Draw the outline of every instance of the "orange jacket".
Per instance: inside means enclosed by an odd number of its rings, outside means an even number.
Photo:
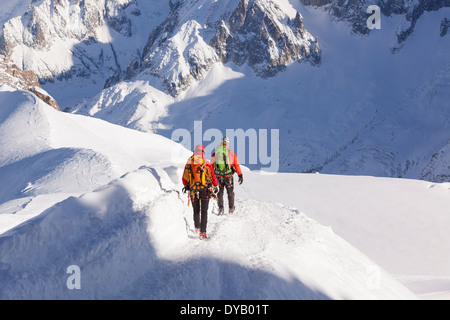
[[[238,175],[242,175],[242,173],[238,159],[236,153],[232,152],[234,151],[229,150],[228,153],[229,162],[232,168]],[[214,152],[211,158],[211,163],[213,167],[214,165],[215,157],[215,153]],[[229,146],[226,146],[228,150],[229,148],[230,150]]]

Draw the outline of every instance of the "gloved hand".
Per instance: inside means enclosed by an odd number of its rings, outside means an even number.
[[[243,182],[243,174],[242,174],[238,176],[238,180],[239,184],[242,184]]]
[[[186,184],[182,190],[183,193],[185,193],[189,191],[190,189],[190,187],[187,183],[187,186]]]

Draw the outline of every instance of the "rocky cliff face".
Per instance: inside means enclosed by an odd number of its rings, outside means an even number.
[[[209,1],[182,1],[172,4],[171,13],[164,23],[157,27],[150,35],[143,54],[142,70],[162,79],[165,89],[173,95],[177,95],[181,91],[188,87],[193,81],[201,79],[206,72],[217,62],[233,62],[240,66],[246,63],[254,70],[257,75],[264,78],[274,76],[288,65],[296,61],[307,60],[314,64],[320,63],[320,49],[316,38],[311,35],[305,28],[301,15],[297,12],[286,12],[273,1],[257,0],[225,1],[226,4]],[[186,13],[198,10],[194,18]]]
[[[398,0],[399,4],[395,10],[390,9],[389,5],[385,7],[381,5],[379,6],[385,11],[388,16],[393,13],[404,14],[407,22],[403,28],[401,28],[397,34],[398,43],[402,46],[403,42],[414,32],[415,25],[425,11],[435,11],[440,9],[444,7],[450,7],[450,0],[419,0],[414,2],[405,0]]]
[[[420,179],[430,181],[439,182],[441,183],[450,181],[450,142],[448,144],[432,156],[430,163],[425,167],[421,173]]]
[[[304,25],[302,16],[297,12],[294,19],[287,18],[286,24],[282,24],[277,18],[283,14],[278,6],[273,6],[273,11],[267,11],[262,3],[242,0],[236,9],[226,21],[222,20],[215,35],[211,41],[211,45],[215,50],[220,60],[225,63],[231,61],[242,66],[246,61],[258,75],[264,78],[273,76],[293,62],[305,59],[315,64],[320,64],[320,51],[317,39],[307,32]]]
[[[132,79],[139,75],[148,76],[159,79],[165,91],[175,96],[203,77],[216,62],[233,62],[239,65],[248,63],[260,77],[272,77],[295,61],[307,60],[314,64],[320,63],[320,50],[316,38],[309,34],[303,23],[302,16],[289,6],[279,6],[276,2],[267,0],[232,0],[216,1],[210,0],[192,1],[94,0],[90,1],[70,0],[43,0],[33,1],[24,16],[13,18],[5,23],[0,34],[0,51],[26,70],[33,70],[38,76],[42,84],[48,81],[62,81],[78,78],[97,83],[103,83],[103,88],[111,86],[124,79]],[[142,46],[137,34],[146,34],[146,42]],[[153,14],[154,19],[146,19]]]
[[[4,56],[0,56],[0,82],[6,83],[12,87],[19,89],[28,90],[28,88],[36,86],[40,86],[38,77],[34,72],[30,71],[22,71],[19,67],[12,63],[8,57]]]
[[[33,70],[38,76],[41,82],[70,79],[74,78],[93,79],[104,82],[109,79],[119,76],[123,68],[120,54],[113,43],[117,39],[130,38],[133,34],[131,18],[141,15],[136,1],[130,0],[92,0],[88,1],[74,0],[42,0],[32,2],[27,11],[21,16],[11,19],[4,24],[0,34],[0,51],[11,58],[18,65],[27,70]],[[138,53],[133,52],[129,55]]]
[[[10,87],[23,90],[27,90],[32,92],[39,98],[54,108],[60,110],[56,100],[51,97],[47,92],[42,89],[37,76],[34,72],[30,71],[22,71],[19,67],[12,63],[8,57],[4,56],[0,56],[0,83],[7,83]]]

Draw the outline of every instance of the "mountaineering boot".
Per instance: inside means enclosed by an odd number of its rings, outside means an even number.
[[[223,215],[224,213],[224,208],[219,208],[218,216],[219,215]]]
[[[235,207],[233,207],[229,209],[229,214],[233,214],[235,210]]]
[[[207,237],[206,233],[200,233],[199,235],[199,239],[202,240],[206,239]]]

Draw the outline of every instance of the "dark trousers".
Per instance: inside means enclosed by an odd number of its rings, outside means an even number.
[[[226,188],[228,199],[228,204],[230,209],[235,207],[234,206],[235,195],[234,192],[234,185],[233,178],[232,176],[226,177],[218,176],[219,188],[219,192],[217,197],[219,209],[223,209],[224,207],[224,192]]]
[[[193,216],[194,222],[194,226],[196,229],[200,229],[200,233],[206,233],[207,223],[208,217],[209,195],[207,191],[199,191],[199,197],[192,197],[192,204],[194,213]]]

